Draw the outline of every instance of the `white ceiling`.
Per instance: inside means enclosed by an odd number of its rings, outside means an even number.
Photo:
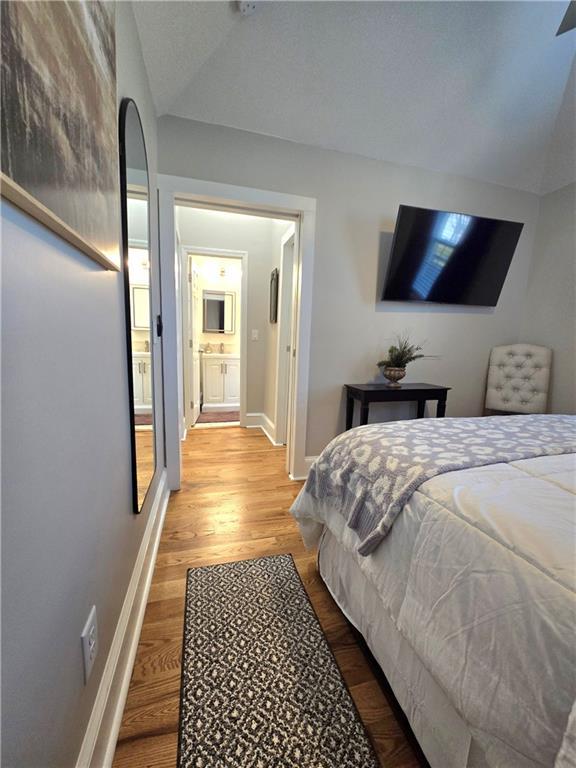
[[[167,114],[224,125],[299,142],[480,179],[530,191],[548,191],[574,179],[574,102],[566,90],[576,47],[576,31],[554,37],[568,2],[553,2],[261,2],[252,16],[242,17],[231,2],[137,2],[133,4],[152,92],[159,115]]]

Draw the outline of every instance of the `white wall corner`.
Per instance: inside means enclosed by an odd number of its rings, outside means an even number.
[[[293,475],[290,476],[290,479],[295,480],[306,480],[311,466],[315,462],[318,457],[316,456],[305,456],[303,462],[295,467],[295,471]]]
[[[160,478],[145,530],[132,573],[93,707],[76,764],[76,768],[108,768],[112,765],[117,739],[134,663],[147,601],[170,492],[165,470]]]
[[[247,428],[260,428],[262,424],[262,418],[263,414],[259,413],[246,413],[244,418],[244,422],[243,426]]]
[[[266,414],[262,414],[262,422],[261,427],[264,432],[272,444],[277,447],[284,445],[276,440],[276,431],[275,424],[271,420]]]
[[[158,199],[160,225],[160,266],[162,290],[163,348],[163,377],[166,465],[168,487],[172,490],[179,490],[181,479],[181,423],[183,416],[183,399],[181,390],[182,374],[181,313],[181,293],[178,248],[176,242],[174,219],[174,192],[169,189],[162,189],[159,184]]]
[[[243,426],[247,428],[260,428],[275,447],[280,447],[284,444],[275,441],[275,426],[266,414],[260,413],[246,413]]]

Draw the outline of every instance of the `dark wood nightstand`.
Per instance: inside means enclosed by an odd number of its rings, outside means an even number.
[[[347,397],[346,410],[346,431],[352,427],[355,400],[360,401],[360,425],[368,424],[369,407],[371,403],[417,401],[417,418],[424,418],[426,400],[437,400],[436,416],[442,418],[445,414],[447,394],[451,388],[442,386],[423,383],[408,383],[402,384],[398,387],[390,387],[382,383],[367,383],[369,384],[344,385]]]

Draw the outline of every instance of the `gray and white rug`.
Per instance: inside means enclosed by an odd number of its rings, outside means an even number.
[[[377,768],[379,763],[289,554],[190,569],[187,580],[179,738],[178,768]]]

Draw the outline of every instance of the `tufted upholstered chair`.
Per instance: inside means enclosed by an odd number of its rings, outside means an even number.
[[[485,406],[486,410],[510,412],[519,414],[544,413],[546,409],[552,355],[552,351],[546,347],[520,343],[494,347],[491,352],[488,373]]]

